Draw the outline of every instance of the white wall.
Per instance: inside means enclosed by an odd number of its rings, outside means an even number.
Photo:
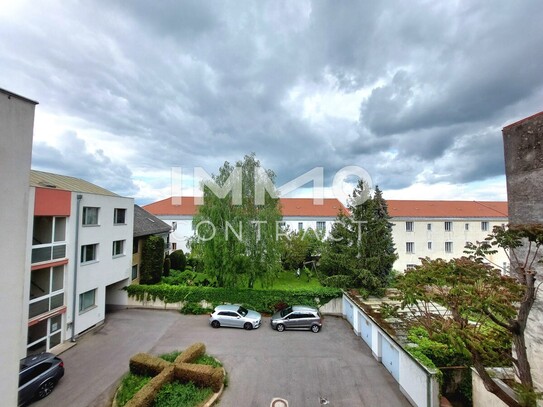
[[[419,265],[421,257],[440,258],[447,260],[464,256],[464,247],[467,241],[474,243],[485,239],[495,226],[500,226],[507,223],[507,219],[476,219],[470,218],[466,219],[406,218],[393,218],[393,235],[396,251],[399,257],[393,266],[395,270],[403,272],[409,264]],[[508,258],[501,249],[497,254],[488,258],[501,268],[504,263],[508,264]],[[406,242],[414,242],[414,253],[406,253]],[[445,242],[453,242],[453,249],[452,253],[445,252]],[[414,228],[412,232],[406,232],[406,221],[412,221]],[[452,221],[452,231],[445,231],[445,221]],[[481,230],[481,221],[487,221],[489,224],[488,231]],[[431,224],[431,231],[427,231],[427,224]],[[428,242],[432,242],[432,249],[428,249]],[[467,223],[470,230],[464,230]]]
[[[75,220],[77,208],[77,192],[72,193],[71,213],[69,225],[69,267],[66,290],[68,299],[67,320],[71,322],[73,313],[73,287],[74,269],[77,268],[76,318],[75,334],[78,334],[104,320],[106,300],[106,287],[123,281],[128,285],[130,280],[132,259],[134,203],[132,198],[82,193],[79,221]],[[99,207],[99,226],[82,226],[82,220],[83,207]],[[80,260],[81,246],[99,243],[97,261],[81,264]],[[79,314],[79,295],[96,288],[95,307]],[[114,208],[126,208],[125,225],[114,225]],[[113,241],[125,240],[123,256],[112,256]],[[126,292],[119,292],[112,298],[118,305],[127,301],[122,299]],[[76,228],[79,227],[79,238],[77,256],[74,249]],[[71,331],[67,331],[66,338],[71,337]]]
[[[24,301],[24,282],[26,271],[30,269],[30,259],[27,252],[27,239],[29,184],[35,104],[0,91],[0,224],[5,232],[0,249],[2,285],[0,295],[0,324],[2,331],[0,338],[0,393],[2,397],[2,405],[11,406],[17,405],[19,361],[21,354],[21,343],[26,343],[26,331],[23,316],[23,309],[26,305]]]
[[[399,366],[398,383],[401,391],[414,406],[427,407],[435,407],[439,406],[439,387],[437,379],[433,373],[419,362],[399,345],[363,310],[345,295],[343,296],[343,315],[352,325],[356,335],[360,335],[359,328],[359,322],[361,318],[369,321],[372,326],[372,343],[371,350],[374,357],[381,362],[383,354],[383,343],[385,342],[394,349],[399,352]],[[353,311],[352,317],[348,317],[351,307]]]

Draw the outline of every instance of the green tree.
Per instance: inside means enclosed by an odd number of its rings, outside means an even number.
[[[276,235],[276,228],[281,218],[279,199],[265,193],[261,204],[257,199],[257,191],[265,186],[274,190],[275,175],[272,171],[262,168],[255,154],[244,156],[244,161],[238,161],[235,167],[226,161],[217,174],[212,176],[215,183],[221,187],[235,186],[224,198],[217,197],[209,187],[204,186],[204,201],[193,221],[196,233],[191,243],[192,252],[197,254],[203,262],[206,273],[215,278],[219,287],[235,287],[245,285],[251,289],[258,280],[264,286],[270,286],[280,267],[280,245]],[[241,205],[233,204],[233,191],[238,191],[233,179],[236,174],[240,174],[241,182]]]
[[[403,306],[416,310],[410,318],[411,322],[423,327],[431,335],[447,335],[460,351],[468,353],[474,366],[488,391],[492,392],[508,406],[535,406],[541,395],[535,391],[527,353],[524,334],[529,314],[535,300],[537,271],[535,265],[541,259],[540,250],[543,240],[543,225],[522,225],[508,228],[496,227],[493,232],[484,242],[477,244],[468,244],[466,253],[471,256],[448,261],[424,259],[421,265],[399,277],[398,286]],[[497,362],[503,362],[505,357],[512,364],[518,379],[516,388],[518,400],[512,397],[494,382],[484,366],[495,366]],[[488,262],[488,255],[495,253],[498,248],[505,249],[511,261],[510,275],[503,275],[501,269]],[[503,344],[513,342],[514,353],[505,352]],[[441,313],[435,304],[442,304],[445,308]]]
[[[324,246],[323,253],[320,263],[320,271],[326,277],[322,280],[325,284],[344,288],[360,288],[371,293],[381,293],[390,283],[392,267],[396,257],[392,235],[392,227],[386,203],[379,188],[376,186],[373,197],[368,197],[367,186],[360,180],[348,204],[349,215],[340,212],[332,228],[331,235]]]
[[[183,251],[184,250],[179,249],[174,251],[170,254],[170,256],[171,268],[175,270],[184,271],[187,263],[186,257]]]
[[[293,270],[304,267],[304,263],[311,261],[320,256],[323,243],[324,232],[318,232],[311,228],[306,230],[288,231],[283,235],[281,237],[281,260],[284,270]]]
[[[161,237],[152,235],[146,238],[143,243],[140,268],[140,284],[155,284],[160,281],[163,269],[165,242]]]

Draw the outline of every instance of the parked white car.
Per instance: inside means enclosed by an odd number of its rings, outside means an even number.
[[[213,328],[226,327],[244,328],[244,329],[249,330],[258,328],[261,324],[261,314],[255,311],[247,309],[239,305],[219,305],[214,310],[209,319],[210,324]]]

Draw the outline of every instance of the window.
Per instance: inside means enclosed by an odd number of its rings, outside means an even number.
[[[83,263],[93,261],[97,259],[97,250],[98,244],[92,244],[90,245],[85,245],[81,247],[81,263]]]
[[[64,305],[64,265],[59,266],[44,268],[31,271],[31,280],[29,292],[29,318],[33,318],[37,316],[48,312]]]
[[[481,224],[481,230],[484,231],[488,231],[489,227],[489,225],[488,221],[482,221]]]
[[[133,252],[131,253],[135,254],[138,253],[139,247],[138,248],[139,239],[135,238],[134,240],[133,238]]]
[[[445,223],[445,231],[450,231],[448,232],[452,231],[452,222],[448,221],[446,222]]]
[[[86,226],[94,226],[98,225],[98,221],[99,209],[98,207],[84,207],[83,209],[83,213],[82,224]]]
[[[406,221],[406,231],[409,232],[413,232],[414,228],[413,230],[413,223],[412,221],[408,221],[407,223]]]
[[[445,252],[448,253],[452,253],[453,249],[453,242],[445,242]]]
[[[115,208],[114,213],[114,224],[125,224],[126,213],[126,209],[119,208]]]
[[[469,223],[465,223],[465,231],[469,231]]]
[[[173,221],[171,227],[172,231],[176,231],[177,227],[177,222],[175,221]]]
[[[174,242],[172,244],[172,249],[173,251],[177,250],[177,244],[178,243]]]
[[[95,297],[96,289],[94,289],[81,294],[80,293],[79,300],[79,313],[84,312],[94,307],[95,305]]]
[[[114,241],[113,244],[113,248],[112,255],[115,256],[119,256],[124,255],[124,240],[120,240],[118,241]]]
[[[326,222],[324,221],[317,221],[316,223],[316,227],[317,231],[322,232],[326,230]]]
[[[427,243],[428,250],[432,250],[432,242],[430,241],[428,242]]]
[[[134,265],[132,266],[131,279],[133,280],[137,279],[138,275],[138,265]]]
[[[406,242],[406,252],[409,253],[414,253],[414,242]]]
[[[298,231],[302,231],[303,229],[303,222],[298,222]]]
[[[432,225],[433,224],[429,223],[427,225],[427,230],[430,231],[432,230]]]

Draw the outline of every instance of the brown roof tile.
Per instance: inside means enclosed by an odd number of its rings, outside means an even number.
[[[464,218],[508,218],[508,206],[507,202],[501,201],[443,201],[401,200],[387,200],[389,216],[394,217],[409,217]]]

